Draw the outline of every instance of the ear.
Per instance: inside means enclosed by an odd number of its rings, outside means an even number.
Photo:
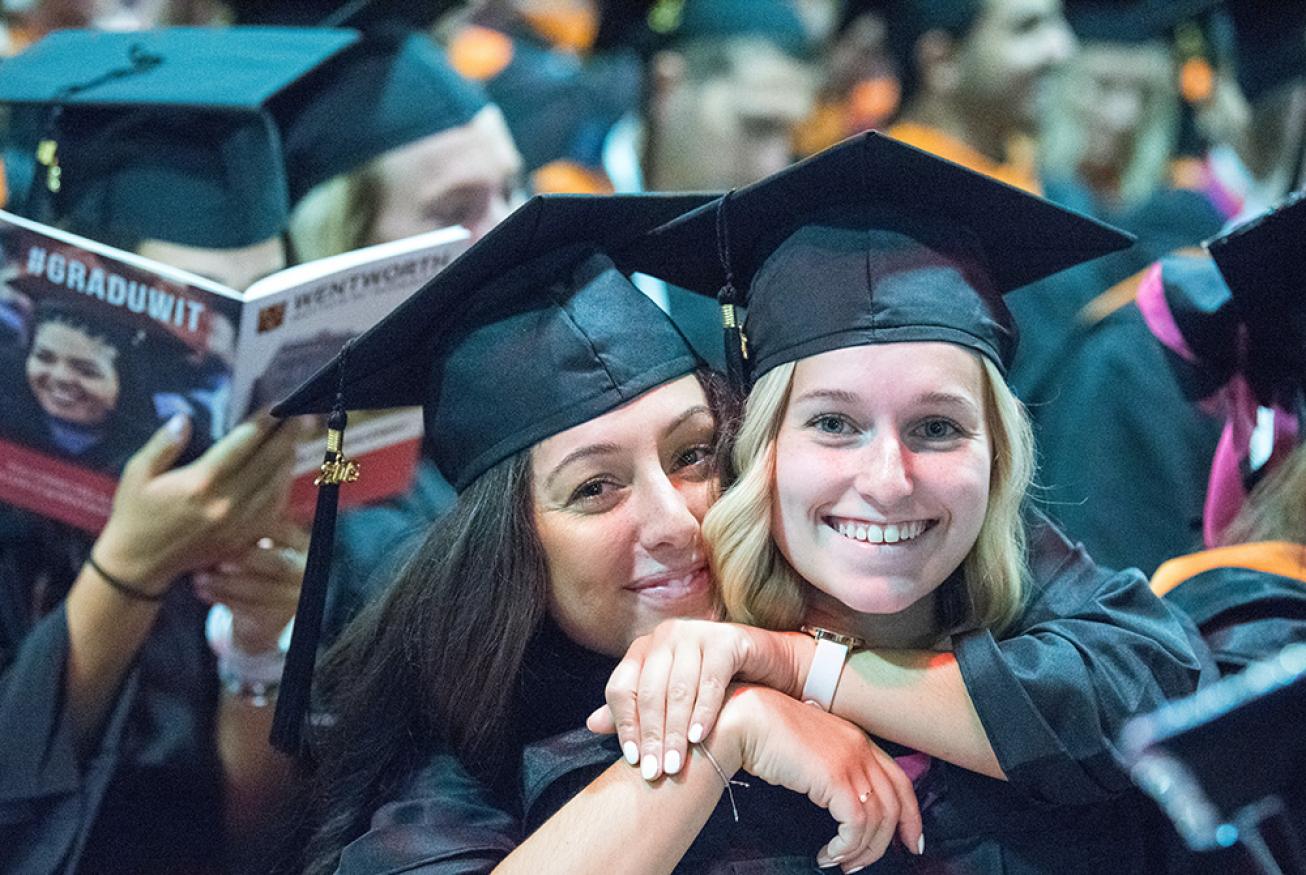
[[[950,94],[956,91],[960,83],[961,74],[958,61],[959,49],[958,41],[943,31],[935,29],[927,32],[920,37],[916,44],[916,58],[917,68],[920,72],[919,79],[923,90],[931,94]]]
[[[665,113],[670,96],[676,92],[684,82],[686,77],[686,63],[683,55],[673,50],[661,50],[654,55],[649,64],[649,86],[648,111],[655,122],[660,121]]]

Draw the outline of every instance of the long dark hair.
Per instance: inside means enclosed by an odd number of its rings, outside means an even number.
[[[365,608],[326,655],[317,679],[329,725],[315,728],[311,741],[315,766],[307,784],[304,872],[310,875],[335,871],[343,847],[367,829],[372,812],[396,793],[436,745],[447,745],[475,775],[493,785],[503,777],[514,736],[507,730],[525,654],[547,613],[548,576],[544,553],[535,530],[529,449],[487,471],[461,493],[453,509],[431,527],[426,539],[383,598]],[[718,447],[738,415],[736,399],[720,377],[706,370],[697,373],[717,422]]]

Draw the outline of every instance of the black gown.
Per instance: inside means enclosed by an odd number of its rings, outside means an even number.
[[[1164,866],[1169,836],[1159,814],[1133,788],[1115,760],[1115,739],[1125,719],[1189,692],[1214,670],[1190,620],[1152,595],[1140,573],[1102,570],[1041,519],[1030,529],[1034,590],[1023,615],[1001,641],[985,630],[957,635],[952,644],[966,683],[1009,782],[997,781],[936,760],[916,785],[923,812],[926,855],[917,859],[896,845],[869,872],[1153,872]],[[523,696],[552,706],[529,708],[517,783],[498,791],[477,780],[447,751],[435,751],[402,792],[373,815],[371,829],[345,849],[339,870],[347,875],[384,872],[487,873],[527,835],[620,756],[615,744],[576,728],[599,702],[612,662],[584,653],[555,634],[535,644]],[[804,798],[757,783],[737,792],[741,821],[733,824],[725,798],[676,870],[684,872],[812,872],[816,850],[833,835],[833,821]],[[911,752],[885,744],[895,755]]]
[[[221,770],[213,738],[218,693],[213,659],[201,632],[206,609],[187,586],[172,589],[135,665],[121,685],[94,750],[79,753],[63,709],[63,678],[68,649],[68,632],[62,601],[90,545],[86,536],[10,508],[0,507],[0,873],[18,875],[53,873],[218,873],[223,858]]]

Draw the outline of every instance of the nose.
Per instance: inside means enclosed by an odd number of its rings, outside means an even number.
[[[684,552],[695,547],[700,537],[700,522],[691,509],[688,499],[660,469],[647,480],[636,504],[639,544],[652,556],[674,562]]]
[[[911,471],[911,452],[896,435],[881,435],[871,442],[861,455],[859,467],[853,482],[854,488],[863,499],[873,506],[888,509],[912,495],[914,488]]]

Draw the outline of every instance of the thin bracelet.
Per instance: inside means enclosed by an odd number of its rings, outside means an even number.
[[[161,602],[165,597],[165,593],[147,593],[134,586],[129,584],[105,571],[91,554],[87,554],[87,563],[104,581],[121,594],[132,600],[151,602]]]
[[[722,781],[724,785],[730,801],[734,822],[739,823],[739,817],[733,790],[734,784],[747,789],[750,785],[746,782],[728,778],[706,745],[700,743],[697,747],[705,756]]]

